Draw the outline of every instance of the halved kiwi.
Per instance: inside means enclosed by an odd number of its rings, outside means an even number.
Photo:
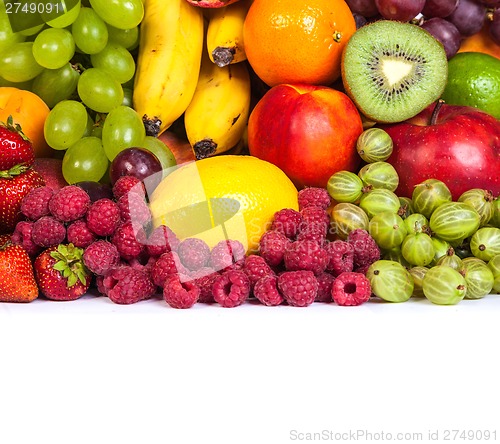
[[[365,116],[377,122],[398,122],[411,118],[440,97],[447,83],[447,59],[443,46],[429,33],[416,25],[396,21],[380,20],[364,26],[357,30],[347,43],[343,53],[342,66],[342,80],[347,93]]]

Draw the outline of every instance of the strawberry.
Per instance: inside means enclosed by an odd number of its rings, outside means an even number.
[[[14,124],[12,117],[10,115],[6,122],[0,122],[0,170],[8,170],[17,165],[31,166],[33,163],[35,158],[34,151],[32,144],[28,137],[23,133],[19,124]]]
[[[0,302],[30,302],[37,298],[39,293],[36,281],[35,280],[33,267],[29,255],[21,246],[12,244],[9,240],[0,243]]]
[[[45,184],[43,179],[37,172],[30,168],[21,165],[17,165],[6,171],[0,171],[0,233],[8,233],[13,231],[18,221],[22,219],[22,215],[20,210],[22,198],[28,194],[31,189]]]
[[[85,266],[82,258],[84,250],[71,244],[62,244],[46,249],[36,258],[34,263],[35,277],[38,284],[39,288],[43,295],[52,300],[64,300],[68,301],[77,299],[84,295],[89,288],[92,276],[89,270]]]

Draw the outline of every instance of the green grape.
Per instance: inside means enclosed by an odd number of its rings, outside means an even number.
[[[90,135],[95,137],[102,138],[102,131],[103,129],[101,125],[94,125],[90,134]]]
[[[492,259],[495,255],[500,254],[500,229],[495,227],[483,227],[476,231],[472,236],[470,242],[470,248],[473,255],[478,258],[486,262]]]
[[[52,108],[59,102],[70,98],[75,93],[80,74],[69,62],[62,67],[57,69],[46,69],[33,80],[32,91],[44,100],[47,105]]]
[[[128,29],[138,26],[142,21],[144,14],[144,6],[142,0],[89,0],[92,7],[106,23],[120,29]]]
[[[452,198],[451,192],[444,182],[436,179],[427,179],[414,187],[412,195],[412,200],[415,211],[422,214],[428,218],[430,217],[434,210],[444,203],[451,202]]]
[[[44,134],[48,145],[57,150],[64,150],[68,148],[80,139],[85,132],[88,120],[88,116],[85,107],[79,102],[72,100],[64,100],[55,105],[47,117],[44,124]]]
[[[434,250],[434,258],[430,265],[432,266],[436,265],[438,260],[442,257],[446,255],[451,246],[450,243],[432,235],[431,239],[433,244]]]
[[[109,162],[103,148],[101,139],[96,137],[88,136],[90,137],[83,137],[67,149],[62,160],[62,172],[65,179],[69,184],[85,181],[99,181],[105,174],[107,170]]]
[[[480,217],[480,226],[484,226],[489,222],[493,215],[493,196],[491,191],[475,188],[467,191],[462,194],[458,199],[459,202],[463,202],[468,204],[472,206],[478,213]]]
[[[0,4],[0,53],[2,53],[4,49],[8,48],[12,44],[25,41],[25,36],[18,32],[13,32],[12,27],[10,23],[9,16],[6,12],[3,0]]]
[[[111,162],[119,152],[126,148],[133,147],[142,147],[144,144],[144,139],[146,135],[144,126],[141,117],[132,108],[124,106],[118,106],[109,112],[104,122],[102,134],[103,147],[108,158]]]
[[[413,278],[407,269],[398,262],[381,259],[370,265],[366,273],[366,276],[370,282],[373,294],[386,301],[393,302],[405,302],[410,298],[413,292],[414,286]]]
[[[420,233],[427,230],[429,223],[428,219],[423,215],[419,213],[413,213],[407,217],[404,221],[407,228],[408,233]]]
[[[123,94],[124,92],[124,97],[121,105],[131,107],[132,109],[133,105],[133,91],[132,89],[123,87],[123,85],[122,84]]]
[[[122,104],[124,96],[123,90],[119,82],[114,79],[104,71],[98,68],[89,68],[83,72],[80,76],[77,87],[78,94],[84,104],[92,110],[101,113],[108,113],[115,108]]]
[[[27,28],[28,29],[23,29],[19,31],[20,34],[26,37],[30,37],[35,36],[45,27],[45,24],[42,23],[42,24]]]
[[[447,265],[433,266],[425,275],[422,282],[422,286],[425,297],[434,304],[443,305],[454,305],[464,299],[467,289],[465,279],[462,274]]]
[[[327,185],[327,190],[333,200],[340,203],[343,202],[353,203],[359,200],[362,194],[363,184],[360,178],[355,174],[349,171],[342,170],[335,173],[329,178]]]
[[[398,215],[389,211],[376,214],[369,222],[369,232],[380,248],[387,249],[392,249],[401,245],[401,244],[407,235],[407,229],[404,220]]]
[[[351,203],[338,203],[333,208],[331,212],[332,227],[336,235],[340,238],[345,240],[350,232],[351,231],[358,228],[368,230],[369,222],[367,214],[359,207]]]
[[[82,138],[91,136],[94,128],[94,122],[91,116],[87,113],[87,122],[85,130],[82,136]]]
[[[57,69],[62,67],[70,61],[75,52],[75,43],[72,35],[67,29],[48,28],[38,34],[33,43],[33,47],[32,49],[35,60],[42,66],[49,69]]]
[[[470,236],[478,229],[480,222],[480,215],[470,206],[461,202],[447,202],[439,206],[432,214],[429,221],[429,226],[431,230],[435,235],[448,242],[460,242],[464,239]]]
[[[163,177],[165,177],[174,170],[177,163],[175,157],[169,148],[159,139],[155,137],[151,136],[146,136],[143,143],[141,147],[146,149],[156,155],[160,162],[162,166],[163,173]]]
[[[380,128],[369,128],[362,133],[357,140],[357,146],[356,144],[357,151],[361,158],[368,163],[371,163],[379,161],[384,161],[388,159],[392,153],[393,149],[393,141],[387,132]]]
[[[120,29],[115,27],[108,24],[108,41],[112,42],[122,46],[130,51],[134,49],[138,46],[139,40],[139,27],[137,26],[127,29]]]
[[[65,13],[61,14],[47,13],[41,13],[42,18],[46,24],[53,28],[65,28],[71,25],[77,18],[79,14],[81,7],[81,0],[65,0]]]
[[[492,271],[484,261],[467,261],[464,266],[464,277],[466,282],[467,288],[465,296],[466,299],[479,299],[484,297],[492,291],[494,283],[494,276]]]
[[[375,188],[370,191],[362,194],[358,205],[365,211],[369,218],[371,218],[376,214],[385,211],[390,211],[396,214],[398,213],[400,207],[399,198],[392,191],[381,188]]]
[[[361,168],[358,175],[365,185],[375,188],[387,189],[394,192],[397,188],[399,183],[399,177],[397,172],[393,166],[386,162],[373,162]]]
[[[0,87],[14,87],[20,89],[27,90],[31,90],[33,82],[33,80],[29,80],[24,82],[13,82],[6,80],[2,77],[0,77]]]
[[[99,52],[91,55],[91,62],[94,68],[99,68],[104,70],[121,84],[125,83],[134,77],[135,70],[135,62],[130,52],[122,46],[115,43],[108,43],[105,48]]]
[[[464,267],[462,259],[457,255],[456,255],[454,250],[451,246],[447,251],[447,253],[441,257],[439,259],[436,264],[437,265],[446,265],[458,271],[461,271]]]
[[[32,52],[33,42],[18,42],[12,44],[1,53],[0,54],[0,76],[4,78],[5,80],[13,82],[25,82],[33,79],[42,72],[44,68],[36,62]]]
[[[495,227],[500,228],[500,197],[498,197],[493,201],[492,205],[493,209],[492,214],[492,216],[490,220],[490,224]]]
[[[96,12],[90,8],[86,7],[81,7],[78,17],[71,26],[71,31],[76,45],[81,52],[88,54],[94,54],[100,52],[106,46],[108,39],[108,30],[106,24]]]
[[[430,264],[434,258],[434,253],[435,255],[433,244],[430,236],[425,233],[414,233],[406,236],[401,245],[401,251],[404,258],[411,264],[417,266],[426,266]]]
[[[424,276],[429,270],[429,268],[420,266],[416,266],[409,269],[409,272],[413,279],[414,283],[414,287],[412,297],[424,297],[423,289],[422,285]]]

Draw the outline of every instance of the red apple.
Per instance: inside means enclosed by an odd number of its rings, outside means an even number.
[[[250,154],[274,164],[283,170],[299,189],[306,186],[325,187],[331,175],[340,170],[355,171],[360,161],[356,151],[356,142],[363,129],[360,115],[355,105],[347,95],[330,87],[301,84],[281,84],[273,87],[261,98],[250,114],[248,125],[248,146]]]
[[[472,107],[446,105],[439,101],[407,121],[382,127],[388,132],[394,142],[394,150],[388,161],[394,166],[400,177],[400,182],[396,193],[400,196],[411,197],[414,186],[428,178],[436,178],[446,183],[455,201],[465,191],[472,188],[479,188],[491,190],[495,196],[500,195],[500,121],[490,115]]]

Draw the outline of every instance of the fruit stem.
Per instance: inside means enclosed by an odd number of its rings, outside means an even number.
[[[442,106],[445,102],[443,99],[438,99],[435,106],[430,119],[429,125],[435,125],[437,120],[437,118]]]

